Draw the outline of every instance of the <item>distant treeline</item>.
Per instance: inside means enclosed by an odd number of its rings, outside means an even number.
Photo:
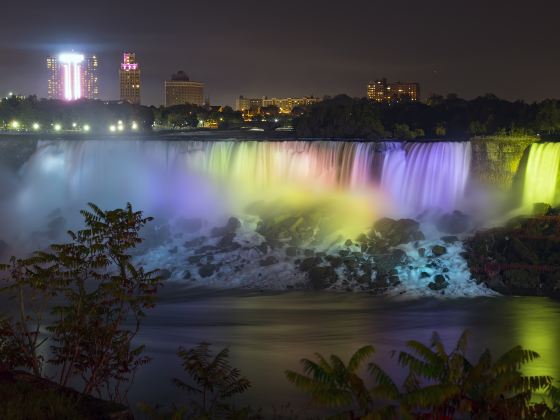
[[[378,103],[365,98],[354,99],[342,94],[305,108],[294,110],[294,127],[299,137],[383,139],[384,138],[412,139],[419,138],[462,138],[485,135],[552,135],[560,133],[560,100],[547,100],[531,104],[520,101],[510,102],[489,94],[470,100],[463,99],[451,93],[445,97],[437,95],[430,97],[426,102]]]
[[[24,130],[54,130],[54,126],[59,126],[62,131],[77,129],[87,126],[93,131],[106,131],[112,126],[118,126],[120,121],[124,128],[130,128],[133,123],[140,129],[151,130],[156,125],[165,128],[192,128],[203,127],[222,128],[226,129],[241,125],[243,121],[241,113],[233,111],[230,107],[203,107],[195,105],[181,105],[167,108],[159,107],[136,105],[125,102],[90,100],[82,100],[71,102],[57,100],[39,99],[35,96],[23,97],[11,96],[0,101],[0,128]]]
[[[0,101],[0,128],[26,130],[38,129],[45,130],[53,129],[57,125],[63,130],[79,129],[86,125],[93,131],[105,131],[120,120],[125,128],[135,122],[139,129],[150,130],[155,126],[161,128],[195,128],[199,127],[229,129],[248,125],[273,128],[292,124],[299,138],[321,138],[374,139],[393,138],[407,140],[421,138],[433,139],[442,138],[460,139],[473,136],[496,135],[528,135],[555,136],[560,135],[560,101],[553,100],[531,103],[520,101],[510,102],[489,94],[468,101],[452,94],[445,96],[433,95],[425,102],[378,103],[364,98],[354,98],[344,95],[328,98],[312,106],[294,108],[291,115],[281,114],[276,107],[267,107],[252,115],[250,120],[244,120],[243,115],[229,107],[182,105],[171,107],[151,107],[119,102],[84,100],[73,102],[39,99],[34,96],[24,97],[11,96]]]

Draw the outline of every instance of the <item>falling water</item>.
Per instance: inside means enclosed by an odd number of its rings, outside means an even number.
[[[523,192],[523,206],[531,206],[535,203],[547,203],[552,205],[556,205],[560,204],[559,189],[559,184],[558,180],[560,173],[560,143],[544,143],[540,144],[533,144],[530,149],[525,174],[525,178]]]
[[[109,205],[124,198],[150,209],[154,207],[186,206],[187,202],[200,201],[209,182],[219,180],[238,191],[274,190],[281,187],[292,186],[347,192],[355,190],[381,194],[377,206],[385,204],[394,209],[396,215],[415,216],[424,211],[450,211],[460,208],[465,196],[470,164],[471,150],[469,142],[402,143],[390,142],[383,143],[311,141],[260,142],[256,141],[59,141],[40,143],[36,152],[26,166],[24,175],[28,180],[28,195],[45,194],[55,197],[62,204],[69,200],[94,200]]]
[[[471,145],[467,142],[454,143],[450,142],[438,142],[436,143],[411,143],[407,144],[387,153],[384,160],[382,173],[381,188],[389,194],[393,203],[398,206],[397,213],[405,215],[416,215],[426,211],[450,211],[461,208],[464,200],[469,175],[471,155]]]

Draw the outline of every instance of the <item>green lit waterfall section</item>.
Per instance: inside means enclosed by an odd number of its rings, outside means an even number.
[[[525,172],[525,178],[523,192],[523,205],[527,207],[531,206],[535,203],[546,203],[554,206],[560,204],[559,189],[559,185],[558,181],[560,166],[560,143],[544,143],[540,144],[533,144],[530,149]]]

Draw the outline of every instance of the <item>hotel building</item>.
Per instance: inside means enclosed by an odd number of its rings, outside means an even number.
[[[418,83],[414,82],[389,82],[385,79],[378,79],[367,84],[367,98],[379,102],[391,102],[414,101],[420,101],[420,87]]]
[[[48,99],[57,99],[70,101],[84,98],[89,99],[98,99],[99,95],[98,71],[99,63],[96,56],[85,56],[82,54],[72,52],[68,53],[62,53],[57,56],[51,56],[47,57],[47,68],[49,72],[48,87]]]
[[[141,76],[139,64],[137,63],[135,53],[123,53],[123,61],[121,64],[119,72],[120,90],[120,99],[134,104],[141,104],[141,99],[140,76]]]
[[[189,77],[182,71],[179,71],[171,77],[171,81],[165,81],[165,106],[168,107],[177,105],[192,104],[202,106],[204,102],[204,84],[199,82],[190,81]]]

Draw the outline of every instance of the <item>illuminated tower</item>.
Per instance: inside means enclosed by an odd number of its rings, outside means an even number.
[[[98,85],[98,60],[96,56],[92,56],[86,57],[82,54],[72,52],[70,53],[62,53],[55,57],[51,56],[47,57],[47,67],[50,73],[48,84],[48,95],[49,99],[57,99],[71,101],[83,98],[90,99],[97,99],[99,94]]]
[[[121,100],[129,102],[133,104],[140,104],[141,100],[140,93],[140,69],[139,65],[136,61],[135,53],[124,53],[119,73],[120,87],[120,96]]]

